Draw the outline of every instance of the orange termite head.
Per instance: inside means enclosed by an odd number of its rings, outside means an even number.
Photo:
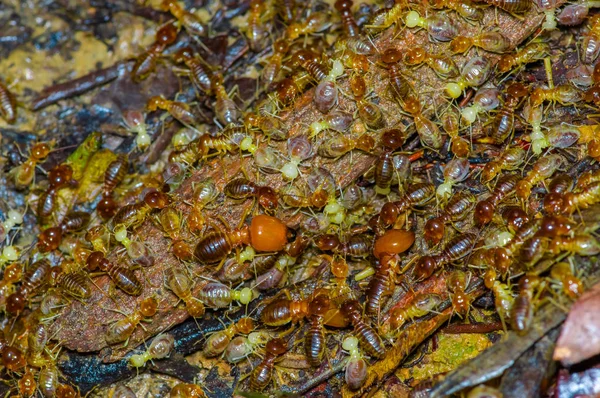
[[[174,24],[170,23],[163,26],[157,31],[156,36],[156,42],[161,45],[166,46],[174,43],[177,37],[178,31]]]
[[[266,350],[269,354],[277,356],[284,354],[287,351],[288,347],[287,342],[281,338],[276,338],[269,341],[266,346]]]
[[[155,315],[157,311],[158,307],[158,303],[155,297],[149,297],[145,299],[140,303],[140,312],[143,316],[147,317],[151,317]]]
[[[337,0],[334,5],[335,9],[339,12],[349,12],[353,4],[352,0]]]
[[[341,306],[340,309],[343,314],[348,318],[354,318],[358,316],[360,317],[362,315],[363,309],[359,302],[356,300],[353,299],[345,301]]]
[[[507,86],[506,91],[507,95],[512,97],[519,98],[525,97],[529,92],[529,90],[528,86],[527,86],[522,83],[518,82],[514,82]]]
[[[382,54],[381,58],[382,62],[383,62],[388,65],[393,64],[395,64],[400,61],[401,57],[401,53],[398,49],[394,48],[389,48]]]
[[[274,52],[283,53],[287,52],[287,51],[289,48],[289,44],[284,40],[278,40],[273,43],[273,48]]]
[[[323,316],[327,313],[329,309],[331,304],[330,300],[325,294],[320,294],[313,298],[309,305],[308,311],[310,315],[314,315]]]
[[[150,208],[155,209],[162,209],[166,207],[170,204],[171,200],[167,194],[159,191],[152,191],[144,196],[144,201]]]
[[[419,280],[427,279],[432,275],[435,270],[437,264],[434,258],[430,256],[423,256],[418,262],[414,269],[414,273],[415,277]]]
[[[467,51],[471,46],[473,41],[469,38],[464,36],[457,36],[451,41],[450,46],[450,50],[455,53],[463,53]]]
[[[540,277],[536,275],[531,273],[527,273],[520,278],[518,284],[520,292],[521,291],[525,290],[529,290],[539,286],[542,281]]]
[[[192,48],[188,47],[184,47],[178,51],[174,54],[173,58],[176,63],[181,63],[185,62],[185,61],[193,58],[194,54]]]
[[[419,113],[421,109],[421,105],[419,101],[419,100],[414,97],[409,97],[404,100],[404,108],[408,113],[413,114]]]
[[[291,59],[291,66],[296,67],[300,66],[307,62],[319,62],[319,58],[317,54],[309,50],[302,49],[294,53]]]
[[[495,280],[496,282],[497,275],[496,271],[492,268],[488,268],[488,269],[484,275],[484,282],[485,286],[489,289],[491,289],[494,284]]]
[[[272,187],[259,187],[259,204],[265,208],[270,209],[275,209],[278,204],[278,199],[276,191]]]
[[[51,147],[49,143],[44,142],[40,142],[32,146],[30,150],[30,154],[31,158],[37,161],[41,161],[45,159],[49,154],[51,150]]]
[[[149,112],[155,111],[160,108],[166,104],[166,100],[161,96],[154,96],[149,99],[146,108]]]
[[[531,106],[536,107],[542,104],[544,100],[545,96],[544,90],[540,87],[536,87],[531,94],[529,98]]]
[[[236,326],[237,330],[241,333],[245,334],[249,334],[254,328],[255,327],[253,319],[248,317],[242,317],[237,321]]]
[[[403,145],[404,141],[404,136],[401,130],[394,128],[386,131],[382,134],[381,138],[381,142],[383,146],[391,150],[395,150],[399,148]]]
[[[173,0],[163,0],[160,6],[160,9],[163,11],[169,11],[169,10],[171,6],[175,6],[177,5],[175,1]]]
[[[324,234],[315,238],[314,241],[315,245],[322,251],[332,251],[338,248],[341,244],[338,236],[331,234]]]
[[[489,202],[489,200],[484,200],[479,202],[478,202],[474,209],[474,213],[473,217],[477,224],[482,225],[489,224],[487,223],[491,222],[495,211],[495,208],[492,203]]]
[[[421,47],[417,47],[410,49],[405,55],[405,59],[404,57],[405,62],[409,65],[414,65],[422,63],[425,59],[427,53],[425,49]]]

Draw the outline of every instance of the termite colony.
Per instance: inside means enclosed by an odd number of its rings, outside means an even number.
[[[4,314],[0,351],[11,389],[25,396],[77,396],[76,386],[70,386],[57,361],[61,348],[85,352],[110,351],[107,361],[124,360],[137,370],[180,349],[169,329],[190,317],[200,324],[208,319],[221,318],[223,325],[194,346],[206,357],[228,362],[245,374],[234,387],[241,391],[275,391],[285,389],[301,394],[317,385],[287,378],[279,365],[289,356],[305,358],[307,379],[316,379],[338,360],[337,372],[345,372],[345,389],[356,391],[374,386],[369,374],[401,340],[411,335],[413,348],[446,321],[471,322],[475,299],[486,294],[493,297],[498,318],[504,329],[526,334],[543,299],[570,303],[587,288],[576,258],[600,254],[600,243],[578,218],[579,212],[600,202],[600,134],[587,116],[600,105],[600,17],[592,12],[597,2],[570,3],[522,0],[397,2],[390,8],[338,0],[334,3],[251,0],[235,15],[243,20],[237,32],[243,47],[228,60],[211,63],[203,43],[216,34],[206,10],[185,9],[182,2],[164,0],[160,7],[165,22],[157,26],[153,43],[129,65],[127,80],[140,85],[165,65],[182,75],[180,96],[150,95],[143,108],[121,111],[131,151],[109,151],[101,133],[93,133],[63,162],[46,169],[45,161],[58,147],[52,141],[32,143],[23,152],[25,159],[8,172],[13,188],[27,193],[27,206],[4,212],[0,306]],[[549,38],[562,26],[579,26],[577,72],[553,75],[566,53]],[[249,99],[235,93],[235,62],[258,74],[255,91]],[[7,86],[0,83],[0,115],[7,123],[19,123],[20,106]],[[37,217],[37,238],[20,246],[20,227],[28,211]],[[180,384],[170,394],[183,397],[211,395],[195,384]],[[164,127],[151,128],[146,119],[158,118],[174,132],[170,143],[159,137]],[[141,166],[141,156],[158,151],[151,167]]]

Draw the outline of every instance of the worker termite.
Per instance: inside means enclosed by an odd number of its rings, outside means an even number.
[[[134,66],[132,67],[131,74],[133,80],[138,82],[145,79],[153,72],[156,67],[157,60],[168,46],[175,42],[177,35],[177,28],[172,23],[168,23],[159,29],[156,34],[156,38],[154,44],[145,52],[136,58]]]
[[[514,174],[509,174],[507,175],[503,175],[498,181],[491,194],[488,198],[477,203],[473,216],[475,221],[480,225],[484,225],[490,223],[496,211],[497,206],[504,200],[513,194],[516,186],[519,180],[518,176]]]
[[[517,51],[513,54],[506,54],[502,56],[498,62],[497,66],[499,73],[506,73],[518,66],[537,61],[543,58],[551,52],[548,43],[532,42],[522,49]]]
[[[396,3],[390,8],[381,10],[375,14],[369,23],[366,27],[372,29],[385,29],[396,23],[401,20],[404,15],[406,9],[406,5],[402,3]]]
[[[424,279],[428,278],[438,269],[449,263],[460,260],[469,254],[476,240],[476,236],[471,233],[468,233],[459,235],[448,242],[441,253],[433,256],[429,255],[420,258],[414,269],[415,276],[419,279]]]
[[[170,334],[160,334],[156,337],[155,337],[146,351],[140,354],[134,354],[128,359],[131,366],[138,368],[145,366],[146,362],[156,359],[162,359],[168,357],[173,350],[175,341],[173,336]]]
[[[460,270],[454,270],[449,276],[446,283],[451,299],[453,313],[462,318],[468,316],[471,304],[470,299],[466,292],[470,282],[471,274]]]
[[[448,201],[442,213],[436,217],[427,221],[424,228],[424,235],[430,244],[436,244],[441,241],[445,233],[445,224],[458,222],[466,218],[467,216],[475,206],[475,196],[468,191],[460,191],[453,195]]]
[[[313,139],[317,137],[322,131],[327,130],[331,130],[339,132],[343,132],[347,130],[353,122],[353,118],[351,114],[345,112],[339,111],[332,111],[326,115],[322,120],[313,122],[309,127],[310,133],[309,138]]]
[[[329,251],[346,256],[353,257],[366,257],[369,253],[371,246],[370,237],[358,235],[351,236],[347,241],[342,242],[337,235],[329,234],[325,234],[317,237],[314,240],[315,245],[322,251]]]
[[[123,113],[123,125],[126,130],[130,133],[135,134],[135,141],[136,145],[139,150],[143,151],[152,143],[152,138],[148,132],[148,126],[145,122],[145,116],[142,112],[135,110],[125,110]]]
[[[529,172],[522,180],[518,182],[516,188],[515,187],[517,197],[522,200],[529,198],[532,189],[535,185],[554,174],[556,170],[563,166],[565,159],[558,154],[552,154],[545,156],[538,159]]]
[[[38,387],[40,391],[45,398],[50,398],[55,397],[59,381],[58,369],[54,366],[51,365],[43,367],[39,372],[38,377]]]
[[[498,107],[500,103],[499,96],[499,90],[496,88],[483,88],[478,90],[473,99],[472,105],[464,108],[461,111],[461,120],[468,124],[474,123],[479,114],[490,111]]]
[[[525,12],[529,10],[531,6],[531,0],[484,0],[486,3],[497,7],[512,14],[520,14]]]
[[[509,320],[511,311],[514,301],[514,297],[510,287],[496,279],[496,270],[489,268],[485,275],[484,280],[485,286],[493,292],[495,306],[500,318],[503,323]]]
[[[572,236],[559,236],[552,239],[549,244],[548,250],[551,252],[556,254],[564,251],[585,256],[592,256],[600,253],[600,244],[597,239],[590,235],[576,235]]]
[[[106,331],[104,336],[107,344],[111,345],[122,342],[125,342],[125,346],[138,325],[143,321],[148,319],[156,314],[158,305],[156,301],[152,296],[141,301],[138,308],[133,313],[128,315],[118,310],[114,309],[112,310],[120,313],[126,317],[111,324]]]
[[[48,174],[49,187],[46,191],[42,193],[38,199],[37,208],[37,215],[43,224],[49,223],[52,216],[54,216],[59,203],[59,191],[67,187],[77,187],[77,181],[72,178],[73,172],[72,167],[64,163],[53,168]]]
[[[425,18],[421,17],[417,11],[409,11],[405,17],[405,25],[409,28],[419,27],[425,29],[428,33],[431,40],[434,41],[444,42],[452,40],[458,33],[458,28],[446,14],[442,13],[434,13]]]
[[[197,298],[202,301],[205,306],[212,308],[224,308],[230,305],[234,301],[239,301],[243,306],[251,302],[253,298],[253,294],[251,289],[246,287],[239,290],[232,289],[221,283],[215,282],[210,282],[201,287]]]
[[[51,268],[48,260],[44,259],[35,262],[30,265],[28,270],[23,274],[21,286],[17,290],[6,298],[6,310],[11,314],[19,314],[24,310],[28,300],[34,295],[32,294],[48,285],[50,277],[50,272]]]
[[[456,82],[446,83],[445,90],[450,97],[455,99],[461,96],[461,95],[466,88],[477,87],[483,84],[488,78],[492,70],[492,66],[491,62],[488,58],[480,56],[471,58],[463,67],[459,78]]]
[[[224,125],[228,125],[236,122],[241,118],[241,114],[236,104],[230,97],[225,88],[223,75],[220,73],[213,73],[211,80],[211,84],[212,90],[216,98],[215,106],[215,111],[218,121]]]
[[[326,346],[325,336],[323,328],[324,317],[331,308],[329,297],[321,294],[313,299],[308,306],[308,323],[309,325],[304,338],[305,342],[304,346],[307,359],[311,366],[320,366],[322,362]]]
[[[248,334],[255,328],[254,321],[248,317],[243,317],[224,329],[211,334],[206,341],[202,352],[205,357],[215,357],[222,354],[236,334]]]
[[[184,302],[187,312],[193,317],[199,317],[203,315],[205,311],[205,307],[201,301],[193,296],[191,291],[192,287],[192,282],[183,270],[172,268],[167,272],[166,279],[166,283],[169,288],[180,300]]]
[[[364,78],[358,74],[353,74],[350,79],[350,87],[354,96],[358,114],[362,121],[369,127],[373,129],[382,129],[385,125],[385,120],[381,108],[373,102],[367,99],[367,84]],[[348,125],[349,126],[353,120],[350,118]]]
[[[16,112],[17,106],[16,100],[13,93],[0,81],[0,116],[5,119],[7,123],[11,124],[15,123],[17,116]]]
[[[404,137],[400,130],[396,129],[391,129],[386,131],[382,135],[381,140],[383,147],[383,151],[375,163],[375,173],[376,192],[385,195],[389,194],[394,172],[393,155],[391,153],[401,147],[404,142]]]
[[[301,22],[295,22],[289,25],[286,30],[286,38],[292,41],[303,35],[308,35],[321,32],[329,28],[331,25],[328,14],[324,12],[314,12]]]
[[[405,194],[398,201],[385,203],[381,209],[377,222],[387,226],[395,224],[400,215],[406,212],[412,208],[424,205],[430,201],[435,196],[435,186],[430,183],[417,183],[409,186],[406,190]]]
[[[75,298],[81,300],[87,300],[91,295],[91,286],[88,277],[82,272],[72,272],[66,273],[62,272],[56,280],[56,284],[60,289],[61,293]]]
[[[341,305],[341,310],[345,317],[349,319],[354,329],[354,333],[366,352],[371,356],[377,358],[382,358],[385,354],[385,348],[380,336],[377,333],[367,322],[362,315],[362,307],[357,300],[348,300]]]
[[[556,86],[547,88],[545,87],[536,87],[532,92],[529,99],[532,106],[536,107],[541,105],[545,102],[559,103],[562,105],[571,105],[580,101],[583,97],[583,93],[570,84],[561,84]]]
[[[357,390],[361,388],[366,378],[367,374],[368,365],[360,352],[358,347],[359,341],[356,337],[350,336],[345,338],[342,344],[342,348],[348,352],[350,356],[346,365],[345,372],[345,379],[346,383],[351,390]]]
[[[510,47],[511,43],[501,32],[491,31],[489,32],[483,32],[473,37],[459,36],[455,37],[450,44],[451,51],[455,53],[465,53],[473,47],[476,47],[489,52],[498,53],[505,53]]]
[[[146,219],[146,217],[152,210],[165,208],[170,204],[171,200],[167,194],[157,191],[151,191],[145,195],[143,200],[132,204],[121,207],[112,218],[111,223],[113,228],[119,225],[123,225],[129,229],[137,227],[143,223]]]
[[[442,298],[440,295],[432,293],[428,293],[426,294],[417,294],[414,298],[407,306],[403,307],[396,306],[391,311],[388,320],[389,327],[390,329],[388,334],[392,335],[407,322],[425,316],[434,310],[442,302]]]
[[[510,323],[513,330],[520,334],[526,333],[529,329],[533,320],[534,304],[534,296],[537,290],[543,287],[543,282],[539,276],[532,274],[525,274],[519,281],[518,285],[519,289],[519,293],[515,298],[510,313]]]
[[[443,176],[444,174],[444,182],[437,187],[436,192],[437,199],[444,200],[451,195],[453,186],[457,183],[464,181],[468,176],[470,172],[470,165],[468,159],[454,158],[444,166]]]
[[[392,293],[396,283],[395,273],[397,272],[397,259],[392,255],[382,255],[377,270],[369,282],[366,295],[365,313],[372,315],[379,314],[384,298]]]
[[[367,153],[371,152],[375,144],[374,140],[369,134],[364,134],[357,138],[346,135],[337,135],[322,142],[317,151],[318,155],[328,158],[338,158],[353,150],[359,150]]]
[[[406,97],[411,89],[411,86],[407,79],[403,76],[402,72],[399,66],[402,56],[399,50],[394,48],[389,48],[382,54],[381,58],[382,62],[387,66],[389,73],[389,89],[394,99],[401,101]]]
[[[559,289],[570,298],[574,300],[578,298],[583,292],[584,286],[580,278],[576,277],[573,272],[571,264],[564,262],[558,262],[552,268],[550,274],[552,286]]]
[[[22,189],[30,186],[34,179],[36,167],[46,159],[50,153],[52,148],[52,143],[40,142],[35,144],[30,148],[28,157],[26,161],[20,165],[10,170],[9,175],[13,177],[17,188]]]
[[[568,192],[562,195],[562,200],[561,211],[567,214],[571,214],[577,210],[586,208],[600,201],[600,181],[598,182],[594,182],[584,187],[578,192]]]
[[[121,244],[122,244],[129,257],[133,262],[142,266],[147,267],[154,265],[154,256],[152,256],[144,243],[137,240],[131,240],[127,235],[127,228],[123,225],[116,225],[113,231],[115,240]]]
[[[445,8],[450,9],[454,11],[469,22],[475,22],[480,21],[483,17],[483,10],[475,4],[470,0],[433,0],[431,6],[435,9],[441,9]]]
[[[528,93],[528,88],[521,83],[513,83],[506,88],[506,97],[503,105],[495,116],[490,127],[489,135],[496,144],[501,144],[512,134],[514,127],[515,111],[520,105],[522,100]]]
[[[334,5],[335,9],[339,12],[342,22],[342,26],[344,30],[344,38],[340,41],[339,45],[336,43],[337,48],[344,46],[356,54],[365,55],[372,55],[376,50],[369,40],[363,36],[360,29],[353,16],[351,9],[353,5],[353,0],[337,0]]]
[[[169,394],[169,398],[202,398],[206,397],[206,396],[201,386],[196,384],[190,383],[179,383],[172,388]]]
[[[562,173],[554,177],[548,185],[548,192],[544,197],[543,206],[546,213],[551,215],[560,214],[563,210],[563,195],[572,191],[575,185],[573,177],[568,174]],[[581,180],[581,176],[578,182],[578,184]]]
[[[232,339],[227,346],[224,352],[224,358],[229,363],[236,363],[246,358],[254,352],[255,352],[258,347],[264,346],[267,341],[271,336],[267,333],[262,331],[255,331],[248,334],[248,336],[237,336]]]
[[[442,55],[428,53],[428,51],[421,47],[414,47],[406,52],[404,58],[404,63],[410,66],[418,66],[424,64],[430,67],[441,79],[454,78],[459,75],[458,69],[452,58]]]
[[[161,8],[162,10],[170,12],[177,20],[185,29],[190,35],[204,36],[206,32],[206,28],[199,19],[196,15],[186,10],[179,5],[177,1],[171,0],[164,0],[161,4]]]
[[[206,94],[210,94],[212,89],[211,80],[212,71],[203,59],[198,56],[194,56],[193,50],[189,47],[184,47],[177,52],[174,56],[174,61],[177,63],[184,63],[188,70],[186,73],[197,89]]]
[[[422,107],[420,101],[415,97],[409,97],[402,101],[401,104],[404,110],[412,116],[418,135],[423,145],[430,148],[438,149],[443,145],[444,141],[443,136],[437,124],[424,115],[422,111]]]
[[[261,362],[255,367],[250,376],[250,388],[254,391],[261,391],[265,389],[271,380],[274,367],[275,361],[288,350],[288,345],[282,338],[275,338],[268,342],[265,348],[265,354]]]
[[[100,251],[95,251],[90,254],[86,261],[88,270],[92,271],[99,270],[108,274],[117,287],[124,291],[126,293],[133,296],[138,296],[142,293],[143,287],[141,283],[132,270],[110,261],[106,258],[104,253]]]
[[[267,63],[264,67],[262,71],[262,77],[264,82],[267,87],[276,80],[277,76],[278,76],[282,66],[282,61],[287,52],[289,48],[288,43],[284,40],[278,40],[273,43],[273,53],[268,59]]]
[[[256,52],[262,50],[265,37],[268,33],[265,22],[271,18],[273,13],[273,7],[264,3],[263,1],[257,0],[251,0],[250,2],[247,20],[245,28],[243,31],[248,40],[251,49]]]
[[[226,196],[228,196],[234,199],[246,199],[252,197],[258,200],[260,205],[267,209],[273,209],[277,207],[277,202],[278,200],[276,191],[272,188],[268,186],[262,186],[255,183],[244,178],[238,178],[228,182],[223,190]]]
[[[500,157],[487,163],[481,173],[481,182],[486,183],[493,179],[504,170],[517,170],[525,160],[526,152],[524,149],[518,146],[514,146],[506,149],[500,156]]]
[[[269,326],[281,326],[291,322],[292,323],[296,323],[305,318],[309,313],[309,305],[311,301],[310,299],[305,299],[293,300],[285,298],[276,299],[268,304],[266,306],[262,311],[260,317],[262,323]]]
[[[118,205],[113,198],[113,192],[118,185],[122,182],[128,172],[129,162],[126,155],[121,154],[112,162],[108,165],[104,175],[104,180],[102,196],[96,207],[97,214],[105,220],[109,219],[116,213]]]
[[[174,118],[182,123],[183,125],[192,127],[196,125],[197,123],[196,117],[191,112],[188,104],[180,101],[172,101],[160,96],[154,96],[149,99],[146,107],[149,112],[152,112],[161,109],[166,111]]]

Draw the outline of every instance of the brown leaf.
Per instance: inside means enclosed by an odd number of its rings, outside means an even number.
[[[596,284],[591,290],[582,295],[579,299],[573,306],[564,324],[553,355],[554,360],[558,360],[565,366],[570,366],[592,357],[600,353],[600,310],[600,284]]]

